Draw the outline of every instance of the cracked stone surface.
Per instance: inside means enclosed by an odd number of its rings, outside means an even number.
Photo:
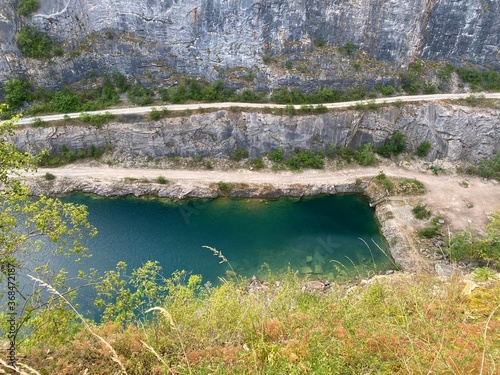
[[[27,75],[40,85],[51,87],[88,78],[90,73],[122,72],[155,86],[177,74],[201,76],[209,80],[225,78],[242,87],[247,76],[255,87],[271,89],[285,85],[299,86],[308,89],[329,85],[337,87],[348,86],[361,82],[383,82],[391,79],[396,68],[405,67],[417,58],[462,64],[468,62],[478,66],[500,68],[500,8],[497,0],[406,0],[365,0],[343,1],[306,0],[294,1],[272,0],[138,0],[60,0],[42,1],[38,11],[24,19],[16,14],[16,1],[0,0],[0,82],[21,74]],[[32,25],[62,43],[65,54],[50,61],[22,58],[14,37],[23,24]],[[362,62],[365,57],[381,62],[383,66],[357,71],[352,68],[353,61]],[[353,43],[360,54],[350,57],[341,53],[340,48],[348,42]],[[282,64],[288,59],[305,64],[305,69],[283,69]],[[262,55],[277,57],[279,64],[267,65],[263,62]],[[313,47],[320,40],[327,46],[322,49]]]
[[[111,122],[98,129],[88,124],[74,125],[62,124],[37,128],[26,126],[20,127],[12,139],[21,151],[40,151],[45,149],[53,153],[59,152],[63,145],[74,150],[95,146],[99,149],[111,148],[116,161],[136,160],[169,156],[209,156],[232,155],[237,147],[248,150],[251,158],[280,147],[287,153],[291,153],[296,147],[304,149],[327,150],[331,144],[355,148],[365,142],[372,142],[377,146],[382,145],[388,136],[399,130],[406,134],[406,149],[413,152],[422,141],[429,140],[432,146],[426,159],[431,161],[441,157],[453,161],[466,160],[475,163],[500,151],[500,146],[497,136],[500,132],[500,110],[484,108],[471,110],[462,106],[429,103],[417,105],[406,105],[400,108],[390,106],[369,112],[350,110],[342,110],[320,115],[294,116],[280,116],[254,112],[232,112],[223,110],[209,113],[180,117],[165,118],[158,121],[137,120],[133,123],[121,122]]]

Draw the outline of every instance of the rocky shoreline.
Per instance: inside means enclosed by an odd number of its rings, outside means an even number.
[[[273,199],[284,196],[298,197],[328,194],[356,193],[365,195],[371,203],[377,203],[375,213],[397,267],[408,273],[440,273],[435,264],[450,264],[446,258],[435,256],[442,253],[443,240],[427,241],[418,238],[417,231],[431,224],[431,219],[438,217],[444,224],[443,230],[449,235],[465,230],[482,235],[492,213],[499,209],[500,193],[497,181],[464,175],[457,172],[459,165],[443,161],[439,161],[439,176],[429,169],[429,163],[423,160],[412,160],[405,156],[401,161],[381,161],[375,167],[363,167],[348,165],[327,164],[323,170],[305,170],[298,172],[286,170],[273,171],[269,166],[261,170],[252,170],[251,164],[242,162],[229,165],[214,162],[214,169],[208,170],[202,167],[192,168],[189,163],[178,162],[180,169],[154,162],[131,166],[125,165],[108,165],[104,160],[80,162],[57,168],[44,168],[25,174],[26,181],[34,195],[42,194],[51,196],[69,194],[75,192],[94,194],[104,197],[114,197],[118,196],[157,197],[176,200],[194,198],[215,198],[221,196],[240,198]],[[418,221],[411,209],[418,205],[426,205],[432,212],[432,218]],[[385,185],[378,180],[384,174],[394,185],[392,193],[388,197]]]
[[[381,196],[380,191],[370,188],[370,180],[358,180],[352,183],[332,184],[296,184],[285,185],[236,183],[230,184],[231,188],[230,192],[223,192],[217,183],[198,183],[194,185],[168,182],[164,184],[137,179],[107,180],[93,180],[75,179],[64,177],[49,181],[39,177],[28,181],[33,194],[40,194],[52,196],[63,195],[77,192],[97,195],[103,197],[118,197],[132,195],[138,197],[153,197],[173,199],[178,200],[192,198],[215,198],[223,196],[229,196],[233,198],[250,198],[273,199],[281,197],[304,197],[324,194],[329,195],[354,193],[365,195],[372,202],[380,201]],[[394,222],[394,214],[391,209],[391,204],[386,202],[376,206],[375,214],[380,226],[381,232],[386,240],[395,265],[403,271],[411,273],[415,272],[430,271],[412,257],[408,256],[409,248],[404,236],[399,232]]]

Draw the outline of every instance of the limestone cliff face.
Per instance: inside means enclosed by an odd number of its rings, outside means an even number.
[[[210,80],[223,77],[237,85],[249,77],[255,87],[273,88],[286,84],[316,87],[326,84],[344,86],[355,83],[388,79],[396,68],[403,67],[416,58],[450,61],[459,64],[471,62],[477,65],[500,68],[499,52],[500,38],[500,8],[497,0],[293,0],[61,0],[41,1],[41,8],[27,18],[20,18],[15,11],[15,0],[0,0],[0,81],[25,73],[38,83],[49,87],[86,78],[92,72],[100,74],[117,70],[157,85],[175,74],[198,75]],[[65,55],[48,61],[22,58],[13,37],[23,24],[33,25],[64,45]],[[261,55],[275,56],[278,62],[293,60],[295,69],[280,69],[281,64],[265,65]],[[347,42],[353,43],[359,53],[355,58],[348,58],[337,49]],[[351,60],[366,62],[369,69],[353,70]],[[320,50],[313,47],[320,40],[328,46]],[[368,60],[378,60],[380,64],[371,64]]]
[[[235,147],[247,149],[253,158],[276,148],[291,152],[297,147],[307,149],[326,150],[331,143],[354,148],[361,143],[370,142],[381,145],[388,136],[399,130],[407,135],[407,150],[413,150],[425,139],[433,145],[427,159],[446,158],[453,161],[464,160],[475,162],[500,151],[498,139],[500,109],[482,109],[434,104],[424,104],[399,107],[387,107],[369,112],[346,110],[326,114],[290,117],[251,112],[232,112],[223,110],[206,114],[194,114],[188,117],[167,118],[153,122],[143,120],[110,123],[99,129],[89,125],[62,125],[39,128],[26,127],[19,129],[13,139],[20,150],[37,151],[45,149],[57,153],[63,145],[74,150],[94,146],[102,149],[110,147],[116,160],[122,161],[141,160],[166,156],[225,156],[234,154]]]

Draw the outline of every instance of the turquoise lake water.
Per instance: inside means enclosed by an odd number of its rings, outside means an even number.
[[[225,276],[228,264],[219,264],[219,259],[201,246],[210,246],[222,252],[238,274],[248,277],[266,274],[268,269],[279,273],[291,269],[310,274],[319,279],[331,279],[344,273],[354,276],[359,274],[366,275],[367,270],[385,270],[391,267],[390,260],[371,242],[374,241],[387,251],[372,209],[365,198],[359,195],[324,196],[305,198],[282,198],[274,200],[221,198],[210,200],[192,200],[173,202],[168,200],[127,198],[108,199],[85,195],[73,195],[63,199],[88,206],[90,222],[99,230],[98,236],[85,242],[94,256],[75,265],[65,258],[51,260],[53,268],[80,269],[96,268],[101,271],[115,268],[118,261],[125,261],[130,269],[137,268],[149,259],[161,262],[165,276],[182,269],[195,274],[201,274],[206,281],[216,282],[220,276]],[[361,239],[371,245],[369,249]]]
[[[78,263],[66,256],[56,256],[47,251],[29,255],[29,260],[35,264],[47,263],[52,270],[57,271],[63,268],[68,272],[68,278],[75,277],[79,270],[97,269],[100,274],[115,268],[119,260],[127,263],[128,274],[149,260],[161,263],[163,276],[168,277],[176,270],[185,270],[190,273],[203,275],[203,282],[219,283],[219,277],[225,277],[229,267],[202,246],[210,246],[222,252],[239,275],[247,277],[254,275],[264,278],[270,270],[274,273],[281,273],[291,269],[314,279],[334,281],[343,278],[364,277],[375,272],[382,272],[391,268],[392,263],[384,253],[388,253],[387,247],[380,233],[373,209],[369,207],[367,199],[359,195],[342,195],[301,198],[282,198],[274,200],[221,198],[209,200],[194,200],[175,201],[160,199],[141,199],[129,197],[112,199],[80,194],[63,197],[63,201],[87,205],[89,213],[89,220],[99,231],[98,236],[84,241],[93,256]],[[95,297],[92,288],[79,289],[78,301],[82,311],[96,313],[93,301]],[[383,249],[381,252],[373,241]]]

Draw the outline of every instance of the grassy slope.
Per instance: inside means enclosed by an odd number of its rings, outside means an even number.
[[[496,278],[482,283],[468,295],[462,292],[470,285],[462,278],[439,279],[429,276],[395,275],[391,277],[380,277],[356,286],[334,284],[326,293],[303,291],[304,282],[291,273],[256,289],[250,289],[247,282],[229,282],[217,288],[201,286],[196,280],[178,284],[172,289],[164,307],[170,314],[148,313],[154,317],[151,322],[126,327],[110,322],[92,328],[115,348],[121,362],[130,374],[384,374],[412,373],[492,374],[500,368],[500,279]],[[73,337],[58,338],[53,334],[39,340],[32,349],[26,349],[24,361],[43,374],[118,374],[119,366],[111,360],[111,352],[87,331],[82,330]]]

